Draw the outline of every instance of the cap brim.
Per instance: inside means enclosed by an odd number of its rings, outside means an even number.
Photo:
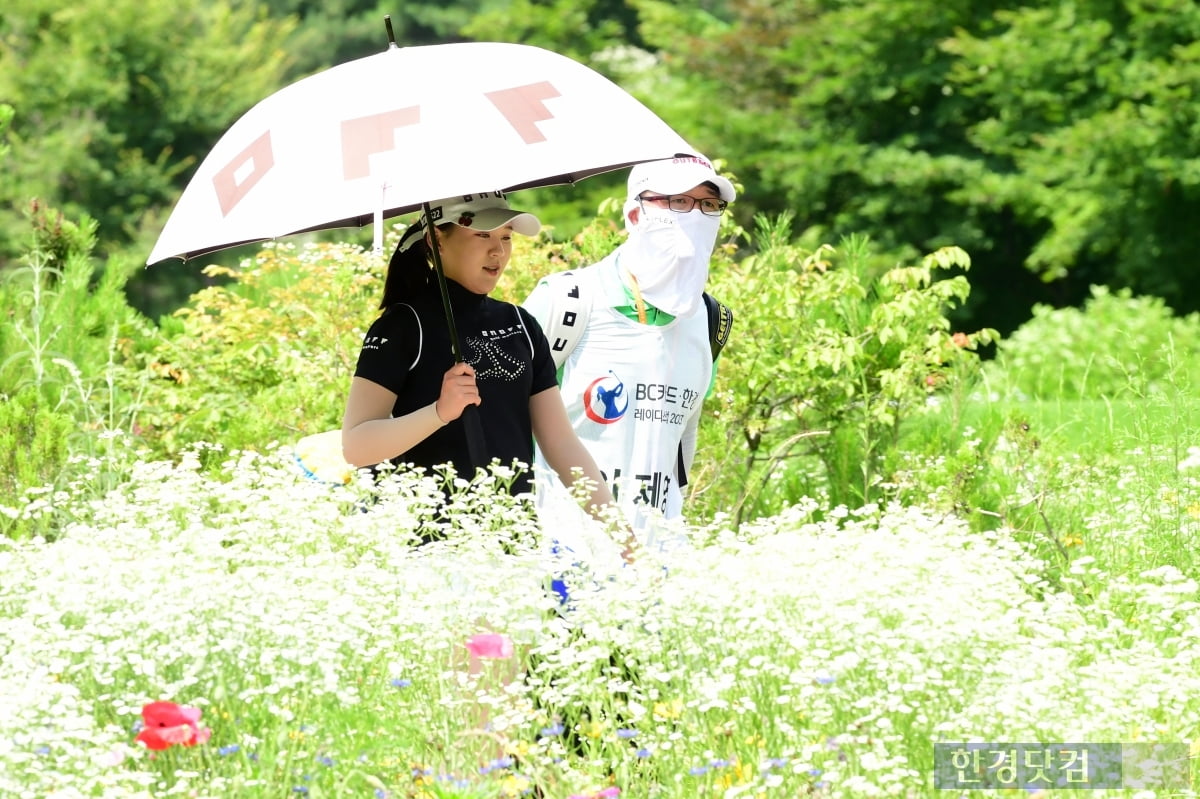
[[[736,192],[732,184],[728,179],[710,172],[693,172],[689,170],[680,170],[679,173],[671,176],[673,180],[661,181],[664,185],[653,183],[646,188],[668,194],[677,194],[684,193],[704,183],[711,183],[717,186],[720,198],[727,202],[732,202],[736,197]]]
[[[721,199],[727,202],[733,202],[736,198],[736,191],[731,181],[719,175],[716,175],[709,179],[718,186]]]
[[[516,232],[528,236],[534,236],[541,230],[540,220],[530,213],[501,208],[487,208],[475,212],[471,229],[489,231],[508,225]]]
[[[629,198],[633,199],[646,191],[653,191],[665,194],[681,194],[705,183],[711,183],[717,187],[720,198],[726,202],[733,202],[736,198],[736,191],[729,180],[707,169],[686,165],[673,164],[668,168],[663,168],[650,174],[646,174],[634,183],[629,184]]]

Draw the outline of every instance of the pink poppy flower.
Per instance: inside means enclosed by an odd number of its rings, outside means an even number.
[[[567,799],[610,799],[619,795],[621,790],[617,787],[613,786],[592,794],[572,795]]]
[[[494,633],[483,633],[471,636],[467,641],[467,647],[471,654],[478,658],[505,659],[511,658],[515,652],[512,640],[506,635]]]
[[[184,707],[172,702],[156,701],[144,705],[142,712],[144,726],[135,739],[153,750],[165,750],[174,745],[192,746],[208,741],[211,736],[211,729],[199,727],[201,712],[198,708]]]

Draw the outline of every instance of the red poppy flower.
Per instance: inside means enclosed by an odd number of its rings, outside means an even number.
[[[144,726],[135,739],[143,743],[151,750],[165,750],[174,745],[192,746],[208,741],[211,736],[211,729],[199,727],[201,712],[198,708],[184,707],[172,702],[156,701],[144,705],[142,712]]]

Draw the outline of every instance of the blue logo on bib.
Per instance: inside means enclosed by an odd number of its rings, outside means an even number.
[[[600,424],[611,424],[622,419],[628,408],[628,400],[624,392],[624,384],[611,372],[606,376],[598,378],[588,385],[583,394],[583,405],[585,413],[589,419]]]

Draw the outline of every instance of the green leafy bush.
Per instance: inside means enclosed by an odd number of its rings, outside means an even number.
[[[1057,398],[1066,399],[1142,396],[1174,381],[1174,372],[1194,367],[1200,354],[1200,316],[1176,317],[1159,297],[1134,297],[1127,288],[1114,292],[1102,286],[1092,286],[1090,297],[1082,307],[1054,308],[1040,304],[1033,308],[1033,317],[997,346],[997,358],[985,369],[991,389],[1011,397],[1033,399]]]
[[[790,219],[785,215],[773,220],[759,217],[755,254],[716,270],[711,290],[736,309],[735,333],[722,359],[718,400],[705,405],[714,422],[701,434],[709,452],[723,453],[714,463],[704,508],[733,510],[738,517],[770,513],[802,496],[826,489],[833,504],[857,505],[877,498],[887,462],[898,446],[901,422],[922,412],[933,395],[951,396],[977,366],[976,346],[993,341],[996,331],[952,332],[947,312],[967,297],[970,285],[961,273],[940,280],[937,273],[969,268],[969,257],[958,248],[945,248],[924,257],[917,266],[884,267],[874,262],[865,239],[848,238],[836,249],[826,245],[810,252],[790,240]]]
[[[28,487],[55,483],[69,455],[68,440],[76,426],[73,416],[49,406],[34,388],[27,388],[14,395],[0,395],[0,496],[16,498]]]
[[[382,265],[379,259],[356,246],[323,243],[300,246],[286,243],[266,246],[237,269],[209,267],[208,275],[230,279],[227,284],[203,289],[163,324],[163,342],[147,356],[143,367],[153,376],[141,422],[143,432],[164,452],[178,452],[197,442],[217,442],[228,448],[261,450],[273,442],[294,440],[305,435],[340,426],[344,402],[364,331],[375,315],[382,290]]]

